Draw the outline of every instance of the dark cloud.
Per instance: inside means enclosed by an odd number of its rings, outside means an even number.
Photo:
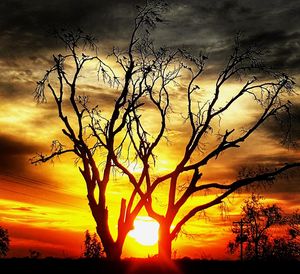
[[[35,150],[36,150],[36,146],[35,146],[32,144],[26,143],[21,140],[16,139],[6,135],[0,135],[0,145],[1,153],[3,154],[7,154],[16,155],[18,156],[26,154],[31,153]]]
[[[275,181],[274,185],[271,186],[269,192],[274,193],[291,193],[298,194],[299,196],[300,191],[300,187],[299,183],[300,173],[298,169],[295,169],[285,173],[285,175],[279,177],[277,181]],[[299,204],[299,200],[298,198],[298,202]],[[296,201],[295,204],[297,204]]]
[[[292,197],[285,199],[291,203],[298,205],[299,199],[300,187],[299,182],[300,174],[299,170],[295,169],[293,169],[277,177],[275,181],[271,183],[260,183],[262,182],[255,183],[244,189],[244,191],[249,192],[253,192],[271,194],[271,195],[276,194],[276,197],[281,196],[283,200],[285,200],[283,197],[289,194],[293,197],[293,195],[297,197],[296,199],[292,201]]]
[[[300,8],[300,3],[296,1],[291,1],[287,2],[282,0],[274,1],[260,1],[256,0],[248,1],[231,0],[225,1],[211,0],[213,1],[189,1],[188,3],[180,1],[173,1],[170,5],[170,11],[167,16],[168,24],[161,26],[155,35],[157,42],[175,47],[184,47],[188,48],[194,52],[205,51],[209,57],[208,64],[211,68],[209,74],[213,74],[217,73],[224,62],[231,53],[234,38],[237,33],[241,31],[244,45],[256,45],[269,51],[265,58],[267,64],[277,69],[284,70],[296,76],[299,72],[299,47],[300,43],[299,38],[299,30],[300,20],[297,13]]]
[[[135,4],[141,5],[144,1],[139,0],[133,1],[119,1],[115,0],[107,1],[88,0],[84,1],[60,0],[44,1],[34,0],[30,1],[20,0],[5,0],[0,3],[2,14],[0,21],[0,35],[2,50],[11,53],[15,51],[27,53],[36,48],[55,46],[55,42],[45,35],[46,31],[54,27],[81,27],[96,34],[100,39],[118,41],[128,38],[129,31],[132,26],[134,17],[136,13]],[[300,6],[299,1],[291,1],[287,2],[282,0],[272,1],[262,1],[254,0],[250,1],[232,0],[219,1],[215,0],[206,0],[200,1],[194,0],[189,2],[177,1],[169,1],[170,10],[166,17],[168,23],[164,28],[163,35],[159,36],[162,40],[166,39],[170,44],[188,44],[192,46],[212,47],[219,41],[231,37],[239,30],[252,34],[263,32],[275,31],[294,32],[300,24],[299,14]]]
[[[274,118],[272,119],[267,123],[263,126],[263,130],[267,136],[268,136],[279,142],[283,140],[288,136],[290,137],[290,143],[286,145],[289,145],[296,144],[298,147],[300,143],[300,104],[294,104],[291,109],[291,117],[290,117],[285,114],[279,115],[279,120]],[[290,129],[289,123],[291,123],[291,127]]]
[[[278,168],[283,166],[287,163],[299,162],[299,156],[297,152],[293,151],[286,150],[282,150],[281,153],[265,154],[267,153],[258,153],[252,156],[249,156],[238,158],[236,163],[231,163],[232,172],[234,172],[236,177],[253,176],[254,174],[258,174],[272,171]],[[243,191],[250,192],[256,191],[259,193],[265,193],[263,192],[272,193],[300,193],[300,183],[299,185],[300,172],[299,168],[293,168],[277,176],[274,182],[268,183],[264,182],[260,182],[252,184],[248,187],[244,188]]]
[[[29,98],[31,97],[33,101],[33,95],[32,95],[35,88],[35,87],[32,83],[30,86],[26,86],[25,84],[21,82],[17,82],[9,81],[9,79],[5,79],[1,81],[0,82],[0,98],[10,100],[16,100],[18,97],[20,100],[24,100],[24,98]],[[26,72],[24,72],[24,77],[26,74]],[[27,76],[25,77],[29,77],[31,76]]]
[[[16,171],[14,172],[22,171],[29,163],[29,158],[35,153],[40,150],[40,147],[34,143],[30,143],[17,138],[12,136],[1,134],[0,137],[0,149],[1,153],[0,162],[0,171]]]
[[[165,15],[166,23],[159,26],[153,35],[157,43],[177,47],[184,46],[194,51],[204,50],[209,56],[210,74],[214,74],[220,70],[220,66],[230,53],[235,35],[240,30],[244,35],[245,43],[251,44],[255,43],[264,48],[270,49],[270,53],[267,57],[269,62],[273,67],[290,71],[294,74],[298,74],[300,61],[299,52],[299,30],[300,20],[298,15],[300,11],[300,1],[269,0],[265,1],[254,0],[250,1],[232,0],[219,1],[215,0],[189,1],[176,1],[168,1],[170,9]],[[127,1],[63,0],[44,1],[34,0],[30,1],[20,0],[3,0],[0,4],[1,15],[0,22],[0,59],[10,62],[10,68],[19,69],[30,78],[30,74],[39,69],[39,65],[48,61],[49,51],[56,52],[61,45],[50,35],[49,30],[56,28],[81,28],[87,32],[91,32],[98,38],[101,49],[105,48],[105,52],[109,51],[113,45],[124,47],[128,40],[136,11],[136,4],[142,5],[144,0]],[[18,60],[20,56],[29,58],[26,67],[21,68]],[[10,87],[10,83],[2,83],[12,90],[16,90],[15,86]],[[0,76],[0,82],[6,76]]]
[[[269,31],[281,31],[292,32],[298,29],[298,25],[299,19],[295,15],[300,7],[300,4],[295,1],[289,1],[287,4],[286,1],[260,1],[256,0],[248,1],[240,1],[236,0],[220,1],[215,0],[207,1],[190,1],[186,4],[181,1],[173,1],[170,5],[171,9],[170,14],[171,27],[185,30],[182,34],[182,38],[186,36],[194,36],[195,40],[197,39],[198,43],[206,43],[212,37],[222,39],[230,37],[237,31],[242,31],[248,34],[251,34]]]
[[[289,33],[284,30],[278,30],[274,31],[268,31],[255,34],[247,37],[243,42],[247,45],[255,45],[263,49],[266,49],[267,54],[265,58],[269,66],[275,69],[279,69],[294,73],[298,73],[300,62],[300,54],[299,56],[300,48],[300,32],[293,32]]]
[[[99,38],[119,38],[126,30],[129,23],[128,19],[133,16],[134,8],[132,1],[96,1],[90,0],[82,1],[64,0],[42,1],[36,0],[30,1],[20,0],[6,1],[0,3],[1,16],[0,23],[0,27],[1,55],[9,54],[10,55],[31,53],[35,49],[49,48],[57,46],[56,42],[51,38],[50,33],[54,28],[61,28],[65,27],[72,28],[81,27],[86,29],[90,32],[95,32]]]

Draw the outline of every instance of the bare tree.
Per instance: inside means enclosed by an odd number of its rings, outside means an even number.
[[[161,1],[147,1],[145,6],[139,7],[127,50],[113,49],[112,55],[125,76],[120,77],[99,57],[86,55],[79,51],[79,43],[95,48],[94,40],[80,31],[75,33],[65,33],[57,35],[68,48],[69,54],[53,56],[54,65],[38,84],[36,91],[36,100],[45,101],[45,85],[49,88],[56,104],[59,116],[64,124],[63,132],[71,142],[72,146],[68,148],[56,140],[53,144],[53,151],[51,155],[39,155],[31,162],[36,163],[45,162],[65,153],[75,153],[78,157],[79,169],[86,182],[89,204],[94,218],[97,224],[97,230],[108,258],[119,258],[126,235],[132,229],[133,221],[144,205],[150,216],[160,223],[159,236],[159,253],[162,258],[171,258],[171,242],[176,238],[185,223],[199,212],[221,203],[228,196],[239,189],[256,182],[273,181],[276,176],[300,164],[292,163],[277,166],[272,170],[254,173],[227,184],[201,182],[203,168],[221,154],[237,148],[270,118],[285,112],[289,114],[291,105],[286,96],[293,95],[294,81],[284,73],[276,73],[266,67],[262,61],[262,52],[254,47],[244,49],[237,38],[233,51],[224,68],[217,77],[214,90],[204,100],[204,92],[199,86],[200,77],[203,73],[207,57],[202,54],[195,56],[186,50],[163,47],[156,47],[150,37],[151,30],[162,21],[161,15],[166,6]],[[163,174],[154,168],[158,160],[159,145],[168,137],[168,122],[172,113],[173,85],[180,86],[180,96],[186,100],[186,113],[182,114],[185,123],[189,126],[185,148],[174,169]],[[99,66],[99,75],[112,86],[119,86],[114,108],[110,116],[106,116],[95,103],[92,107],[88,97],[80,94],[78,80],[86,63],[97,61]],[[111,179],[111,174],[114,170],[125,175],[133,188],[128,200],[122,199],[119,218],[117,239],[113,240],[108,223],[108,211],[106,199],[106,189]],[[229,128],[224,125],[221,118],[233,107],[240,102],[241,98],[246,98],[256,103],[258,115],[252,124],[246,123],[238,128]],[[216,196],[210,201],[199,205],[191,209],[182,217],[178,216],[179,211],[194,194],[200,195],[209,190],[218,190]],[[164,214],[153,206],[153,196],[162,183],[168,186],[168,202]],[[232,91],[231,97],[224,101],[224,86],[236,77],[240,79],[240,88]],[[149,128],[149,121],[145,118],[149,109],[160,118],[154,130]],[[65,66],[69,60],[73,60],[74,74],[67,74]],[[182,179],[185,175],[190,178],[187,184],[178,192]],[[211,136],[218,137],[212,145],[203,149]],[[140,166],[140,172],[133,172],[129,167],[133,164]],[[98,165],[96,155],[102,155],[103,165]],[[57,75],[58,83],[52,84],[51,74]],[[70,112],[77,118],[71,121],[66,114]],[[99,198],[94,197],[96,186],[99,191]],[[71,110],[66,109],[66,101],[71,106]]]

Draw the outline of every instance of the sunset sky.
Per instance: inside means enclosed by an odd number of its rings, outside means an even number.
[[[0,226],[8,228],[11,241],[9,256],[27,256],[29,249],[41,251],[44,256],[77,257],[82,255],[85,230],[95,231],[95,224],[87,204],[85,184],[74,162],[75,156],[63,156],[51,163],[34,166],[29,161],[36,153],[49,152],[52,140],[62,137],[62,124],[58,119],[57,112],[53,103],[37,104],[33,98],[36,82],[42,78],[45,71],[51,67],[52,55],[64,52],[64,48],[49,34],[53,28],[80,28],[97,37],[100,55],[105,58],[111,51],[113,46],[126,47],[133,24],[137,4],[142,5],[143,1],[63,0],[1,0],[0,5],[0,193]],[[165,22],[154,31],[153,36],[157,44],[175,48],[184,47],[194,52],[203,51],[208,57],[205,73],[199,84],[208,92],[213,88],[216,79],[229,55],[236,33],[241,31],[244,44],[254,44],[268,50],[266,61],[269,65],[294,77],[296,84],[296,92],[300,93],[300,2],[296,0],[239,1],[235,0],[204,0],[170,1],[170,8],[165,17]],[[279,127],[271,120],[237,150],[224,153],[206,169],[203,180],[209,182],[231,183],[237,176],[242,166],[275,165],[300,161],[299,147],[287,148],[280,145]],[[187,256],[201,258],[230,258],[226,251],[226,243],[230,238],[232,221],[237,220],[242,202],[250,193],[245,192],[234,195],[226,200],[226,214],[217,206],[206,211],[206,216],[199,214],[188,222],[184,228],[184,232],[174,243],[173,247],[179,257]],[[300,208],[300,172],[295,171],[288,179],[283,178],[264,191],[265,203],[276,203],[289,213]],[[170,122],[170,139],[172,144],[162,143],[159,156],[159,173],[174,167],[184,148],[187,126],[179,116]],[[105,112],[109,112],[111,105],[114,101],[114,90],[90,74],[82,82],[82,91],[94,95]],[[117,176],[108,191],[111,226],[117,223],[120,199],[129,192],[130,188],[124,179]],[[224,118],[224,126],[237,128],[255,119],[257,112],[246,99]],[[129,235],[125,243],[123,257],[154,255],[157,251],[157,245],[144,247]],[[293,125],[292,136],[296,144],[300,145],[300,96],[296,95],[289,99],[292,103]],[[160,201],[157,206],[163,209],[165,205],[164,185],[155,191],[155,198]],[[179,95],[174,97],[173,106],[174,114],[187,107]],[[155,117],[150,110],[145,115],[155,130]],[[146,212],[142,211],[137,219],[141,222],[149,222]],[[241,84],[237,81],[227,86],[228,90],[237,88]],[[186,208],[197,204],[199,197],[194,197]],[[180,87],[174,87],[173,92],[180,94]],[[203,199],[208,199],[216,193],[208,193]],[[106,60],[114,67],[110,58]]]

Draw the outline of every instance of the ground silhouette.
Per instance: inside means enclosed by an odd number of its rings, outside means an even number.
[[[168,273],[187,274],[201,273],[208,274],[234,274],[270,273],[276,273],[285,271],[285,273],[299,273],[300,269],[300,261],[279,262],[271,261],[260,262],[248,261],[243,262],[237,261],[225,261],[203,260],[179,259],[172,262],[173,266],[167,265],[161,261],[154,259],[126,259],[117,263],[109,260],[77,259],[56,259],[52,258],[40,259],[16,258],[10,259],[0,259],[0,267],[1,273],[12,274],[34,274],[38,273],[49,274],[81,273],[90,274],[108,273],[129,274],[164,274]]]

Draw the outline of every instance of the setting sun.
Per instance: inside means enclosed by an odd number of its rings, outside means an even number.
[[[142,245],[149,246],[154,245],[157,243],[158,239],[158,233],[159,225],[156,221],[149,217],[143,216],[139,216],[134,222],[134,228],[131,232],[130,230],[129,236],[133,238],[139,243]]]

